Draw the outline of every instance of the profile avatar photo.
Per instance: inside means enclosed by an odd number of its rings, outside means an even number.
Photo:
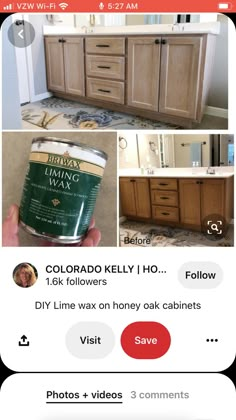
[[[36,269],[33,265],[23,262],[25,263],[18,264],[15,268],[13,272],[13,279],[18,286],[21,287],[25,288],[33,286],[36,282],[38,277],[38,274]]]

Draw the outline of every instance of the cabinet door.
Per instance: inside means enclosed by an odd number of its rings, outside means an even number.
[[[64,47],[64,52],[65,74],[65,84],[66,92],[70,94],[84,96],[85,94],[85,86],[84,77],[85,79],[84,70],[84,53],[83,42],[84,42],[83,38],[77,37],[71,37],[65,38],[62,39],[66,42],[63,43]]]
[[[60,41],[62,37],[46,37],[45,40],[46,63],[47,71],[47,85],[49,90],[56,91],[65,92],[64,68],[63,45]]]
[[[158,111],[158,99],[160,56],[160,44],[154,43],[160,41],[160,38],[152,37],[145,37],[143,38],[128,38],[128,81],[127,85],[128,89],[127,98],[127,104],[134,107],[151,110]]]
[[[200,187],[199,180],[193,179],[179,179],[179,187],[180,209],[180,223],[201,226],[200,191]]]
[[[150,196],[149,189],[149,182],[147,178],[136,178],[134,183],[135,193],[136,211],[136,215],[139,217],[146,218],[150,218],[151,216]]]
[[[186,37],[164,37],[162,41],[161,60],[160,89],[160,93],[159,112],[182,117],[195,119],[197,111],[197,103],[200,78],[200,70],[202,47],[202,37]]]
[[[131,216],[136,216],[135,192],[134,187],[134,182],[135,182],[133,178],[120,178],[120,195],[122,210],[124,215]]]
[[[206,217],[212,214],[218,214],[224,217],[225,215],[225,207],[224,205],[225,201],[224,196],[225,198],[225,184],[223,179],[203,179],[201,186],[201,211],[202,221]]]

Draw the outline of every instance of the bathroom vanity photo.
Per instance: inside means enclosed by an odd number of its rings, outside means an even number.
[[[18,16],[10,17],[4,22],[2,30],[5,37],[3,52],[3,69],[10,69],[3,72],[3,129],[43,129],[47,130],[100,129],[171,130],[187,128],[215,130],[228,128],[228,63],[229,45],[228,40],[232,23],[228,17],[222,14],[209,14],[206,21],[204,14],[190,15],[190,22],[178,23],[178,15],[172,14],[163,15],[121,14],[65,14],[58,15],[21,15],[19,22],[24,31],[24,21],[33,26],[35,35],[25,51],[12,44],[8,38],[8,31]],[[9,85],[9,70],[11,74],[12,84]]]
[[[120,168],[119,172],[120,194],[120,218],[122,234],[123,236],[125,228],[138,232],[133,234],[142,237],[144,231],[150,237],[156,229],[156,236],[163,237],[162,246],[166,236],[173,239],[184,237],[183,245],[188,246],[215,245],[227,244],[232,247],[233,235],[234,169],[233,136],[187,135],[166,135],[144,134],[132,137],[120,135]],[[221,237],[212,236],[211,225],[217,222],[225,227]],[[231,239],[225,240],[227,232]],[[138,163],[140,167],[136,168],[131,167]],[[221,145],[221,155],[217,154]],[[205,228],[210,226],[209,234]],[[174,240],[168,244],[174,246]],[[226,162],[221,161],[226,156]],[[176,246],[180,246],[180,240]]]

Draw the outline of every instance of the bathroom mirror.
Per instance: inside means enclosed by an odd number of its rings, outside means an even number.
[[[165,24],[185,23],[189,22],[193,23],[208,22],[213,22],[217,21],[217,14],[210,13],[208,14],[194,15],[160,14],[131,14],[127,15],[119,13],[108,13],[104,14],[75,14],[75,27],[90,26],[121,26],[138,25]]]
[[[120,154],[120,168],[145,168],[149,167],[158,168],[184,168],[196,166],[202,167],[215,166],[234,166],[234,136],[226,134],[225,135],[189,134],[178,135],[168,134],[149,134],[145,133],[137,134],[121,134],[119,138]]]

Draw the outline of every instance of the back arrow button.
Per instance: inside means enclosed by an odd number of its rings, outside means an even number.
[[[22,39],[24,39],[24,36],[22,35],[24,31],[23,28],[20,32],[19,30],[18,36]]]

